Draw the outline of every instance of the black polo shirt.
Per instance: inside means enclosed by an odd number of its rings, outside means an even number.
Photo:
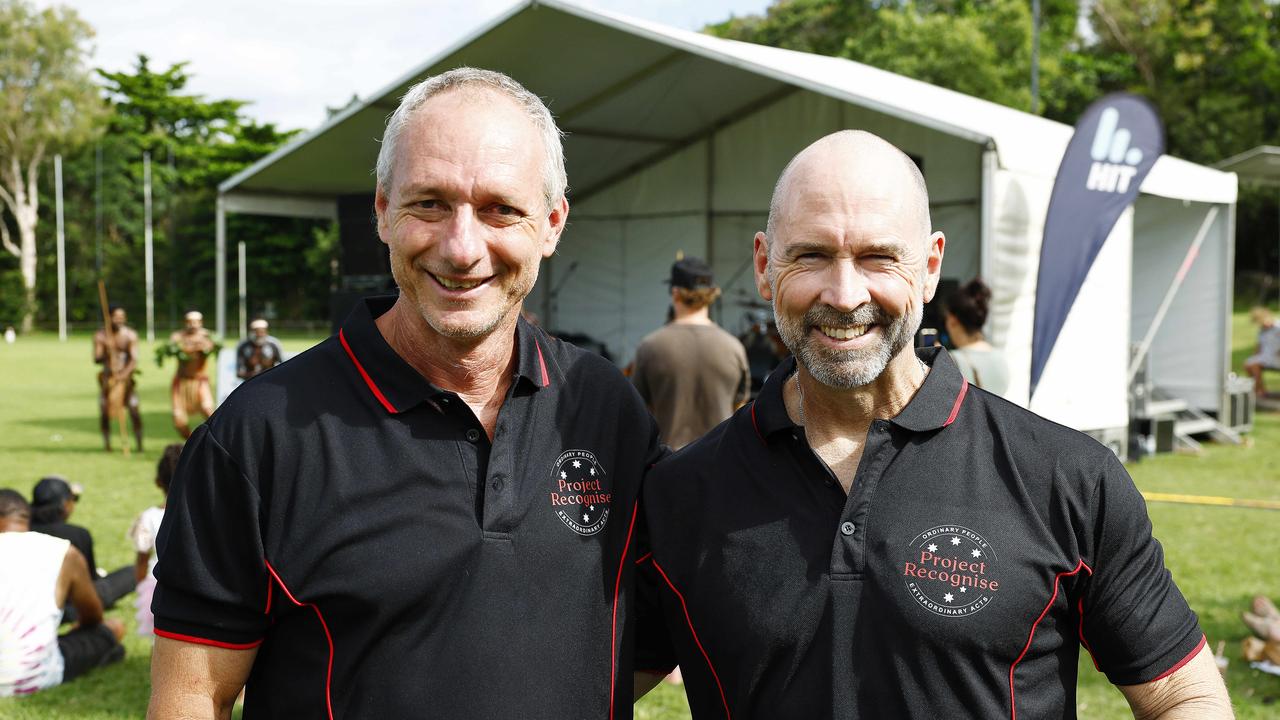
[[[1138,685],[1180,668],[1205,642],[1198,623],[1164,566],[1140,495],[1114,454],[1087,437],[967,384],[944,349],[920,352],[932,368],[918,393],[895,419],[874,421],[848,497],[785,412],[781,388],[796,366],[792,358],[771,375],[757,401],[652,470],[643,493],[652,553],[639,558],[664,614],[675,657],[642,622],[639,668],[661,669],[680,662],[694,718],[1074,718],[1078,646],[1084,644],[1113,683]]]
[[[474,414],[455,394],[432,386],[391,349],[373,323],[394,299],[385,298],[359,305],[337,336],[244,384],[189,440],[175,477],[158,541],[154,611],[157,636],[258,652],[246,693],[246,717],[445,718],[630,718],[632,690],[629,592],[634,565],[638,490],[642,474],[658,457],[657,429],[634,390],[610,362],[556,340],[521,320],[516,333],[517,374],[500,412],[492,445]]]

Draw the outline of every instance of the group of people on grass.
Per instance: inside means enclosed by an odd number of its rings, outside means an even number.
[[[126,534],[136,553],[135,562],[107,572],[97,566],[93,537],[87,529],[70,521],[84,489],[56,474],[39,480],[29,500],[17,489],[0,489],[0,696],[21,696],[76,679],[92,669],[122,660],[126,651],[121,643],[126,628],[119,619],[104,617],[104,611],[135,591],[139,634],[150,635],[152,627],[150,605],[154,585],[155,543],[164,512],[164,503],[142,510]],[[166,446],[156,467],[155,484],[166,497],[182,450],[180,443]]]

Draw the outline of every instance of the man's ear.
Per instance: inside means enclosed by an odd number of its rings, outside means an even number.
[[[380,240],[385,244],[389,244],[389,221],[387,212],[389,205],[389,201],[380,182],[376,188],[374,208],[377,221],[377,230]]]
[[[553,204],[547,217],[548,226],[548,232],[544,242],[542,254],[544,258],[549,258],[555,252],[560,238],[566,226],[569,212],[569,205],[567,199],[563,195]]]
[[[925,272],[925,292],[924,299],[926,303],[932,301],[941,277],[941,270],[946,240],[944,235],[941,231],[932,233],[928,241]]]
[[[760,296],[767,301],[772,301],[772,289],[768,279],[769,245],[768,238],[764,232],[757,232],[754,237],[753,262],[756,286]]]

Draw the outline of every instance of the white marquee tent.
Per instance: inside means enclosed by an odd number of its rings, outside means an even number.
[[[668,300],[661,282],[678,250],[709,259],[726,293],[718,318],[731,330],[741,329],[746,301],[757,300],[749,267],[753,232],[763,227],[774,180],[789,158],[814,139],[841,128],[861,128],[876,132],[920,161],[929,185],[934,226],[948,234],[943,277],[963,281],[980,274],[995,290],[988,337],[1005,348],[1013,370],[1009,399],[1027,405],[1038,247],[1053,179],[1072,130],[1059,123],[846,60],[725,40],[587,9],[562,0],[520,3],[496,21],[219,186],[220,221],[223,211],[335,218],[337,196],[373,192],[372,170],[383,123],[406,88],[423,77],[464,64],[504,71],[547,100],[565,132],[571,195],[570,226],[528,302],[548,328],[594,336],[626,363],[640,338],[663,322]],[[1227,374],[1237,176],[1164,155],[1147,177],[1136,205],[1122,216],[1089,275],[1063,329],[1031,407],[1037,412],[1110,441],[1125,436],[1130,345],[1143,336],[1209,208],[1220,209],[1151,349],[1154,384],[1204,411],[1220,411]],[[219,243],[225,248],[225,222],[219,222]],[[218,330],[226,328],[220,300]]]

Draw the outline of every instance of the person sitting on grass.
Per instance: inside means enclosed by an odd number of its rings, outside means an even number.
[[[87,529],[67,522],[79,502],[82,490],[79,485],[74,485],[60,475],[51,475],[41,479],[33,489],[31,507],[31,531],[67,540],[76,548],[85,559],[97,593],[104,608],[109,609],[120,599],[134,589],[133,567],[128,564],[109,573],[99,572],[94,552],[93,538]],[[63,622],[76,622],[74,610],[69,610]]]
[[[156,563],[155,542],[164,514],[164,503],[160,505],[147,508],[136,518],[128,533],[136,551],[135,576],[137,583],[137,595],[135,603],[139,635],[154,636],[153,616],[151,612],[151,602],[156,580],[152,572]],[[183,443],[174,443],[166,446],[157,464],[155,483],[167,500],[170,484],[183,448]]]
[[[124,625],[117,619],[104,619],[102,605],[94,588],[84,556],[66,540],[30,531],[31,509],[22,494],[10,489],[0,489],[0,696],[23,696],[72,680],[90,670],[123,659],[125,650],[120,642],[124,632]],[[61,636],[57,632],[66,605],[75,607],[80,624]]]
[[[1280,330],[1271,311],[1264,307],[1258,306],[1250,311],[1251,320],[1259,326],[1257,352],[1245,360],[1244,369],[1254,381],[1256,398],[1268,398],[1263,375],[1265,370],[1280,370]]]

